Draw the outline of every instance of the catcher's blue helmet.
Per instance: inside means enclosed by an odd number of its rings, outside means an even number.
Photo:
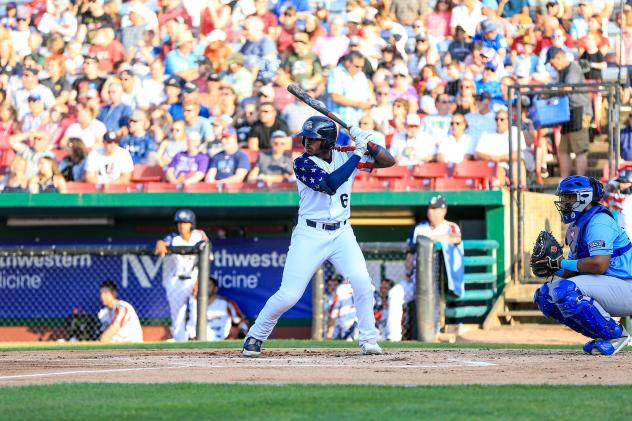
[[[187,222],[192,224],[192,228],[195,228],[196,222],[196,217],[193,211],[189,209],[179,209],[176,213],[174,217],[174,221],[176,224],[180,222]]]
[[[603,196],[603,186],[597,179],[584,176],[569,176],[560,181],[556,194],[560,200],[554,202],[560,214],[563,222],[567,224],[578,219],[581,214],[590,203],[599,201]]]
[[[336,143],[337,135],[337,129],[335,123],[327,117],[321,116],[312,116],[303,123],[302,131],[297,135],[303,137],[303,146],[305,143],[305,138],[321,140],[321,150],[326,151],[333,149]]]

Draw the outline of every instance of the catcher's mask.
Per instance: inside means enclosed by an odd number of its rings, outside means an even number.
[[[603,186],[598,180],[584,176],[570,176],[561,181],[555,194],[560,200],[554,202],[563,222],[566,224],[576,221],[589,204],[593,202],[597,202],[603,197]]]
[[[313,116],[308,118],[303,125],[302,130],[297,136],[301,136],[303,146],[305,146],[305,140],[308,138],[322,141],[320,147],[321,151],[328,151],[334,148],[337,137],[337,129],[335,123],[331,120],[323,116]]]

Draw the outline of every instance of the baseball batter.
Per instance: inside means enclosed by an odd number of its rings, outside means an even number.
[[[614,219],[610,211],[598,203],[603,195],[603,186],[596,179],[583,176],[570,176],[560,182],[556,194],[560,198],[555,203],[564,223],[569,224],[565,240],[570,249],[567,260],[563,256],[547,257],[531,264],[535,274],[540,268],[534,266],[543,265],[562,278],[546,283],[535,292],[534,300],[543,314],[592,339],[584,345],[583,351],[593,354],[614,355],[630,341],[630,336],[623,326],[611,317],[632,315],[632,245],[627,235]],[[553,253],[558,247],[549,247]]]
[[[198,259],[196,255],[179,255],[173,254],[168,256],[163,269],[168,275],[162,279],[168,279],[164,285],[171,314],[171,330],[172,338],[177,341],[186,341],[188,337],[186,327],[187,304],[197,280],[198,273]],[[188,209],[180,209],[175,214],[174,221],[177,226],[177,233],[173,233],[156,243],[155,253],[163,257],[167,255],[169,246],[193,246],[202,241],[208,241],[207,235],[203,231],[195,229],[196,218],[194,213]]]
[[[392,156],[382,147],[372,142],[372,135],[355,127],[351,128],[350,133],[355,142],[356,149],[348,152],[336,149],[337,128],[331,119],[315,115],[306,120],[299,135],[303,140],[305,153],[294,160],[294,167],[300,197],[297,224],[293,232],[279,290],[268,300],[248,334],[243,347],[243,356],[256,357],[260,355],[262,344],[270,335],[279,318],[298,301],[303,294],[314,272],[324,261],[329,260],[340,274],[351,282],[358,319],[359,343],[363,354],[381,354],[382,350],[376,342],[377,336],[373,314],[373,288],[364,258],[348,220],[350,213],[350,197],[356,168],[367,150],[374,163],[374,168],[393,166],[395,162]]]

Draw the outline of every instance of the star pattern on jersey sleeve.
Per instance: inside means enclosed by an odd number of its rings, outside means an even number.
[[[326,171],[317,166],[315,162],[305,155],[301,155],[294,160],[294,169],[297,179],[313,190],[319,192],[325,192],[321,185],[322,180],[329,175]]]

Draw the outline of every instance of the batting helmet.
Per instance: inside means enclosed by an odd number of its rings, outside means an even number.
[[[303,137],[303,145],[305,145],[305,138],[321,140],[321,150],[326,151],[333,149],[336,143],[337,135],[337,128],[333,121],[323,116],[312,116],[303,123],[302,131],[297,135]]]
[[[195,215],[193,211],[189,209],[179,209],[176,213],[174,217],[174,221],[176,224],[180,222],[187,222],[191,223],[193,228],[195,228],[196,223],[196,219]]]
[[[578,219],[581,214],[590,203],[599,201],[603,196],[603,185],[595,178],[583,176],[570,176],[562,179],[555,194],[561,199],[554,202],[562,218],[562,221],[567,224]]]

